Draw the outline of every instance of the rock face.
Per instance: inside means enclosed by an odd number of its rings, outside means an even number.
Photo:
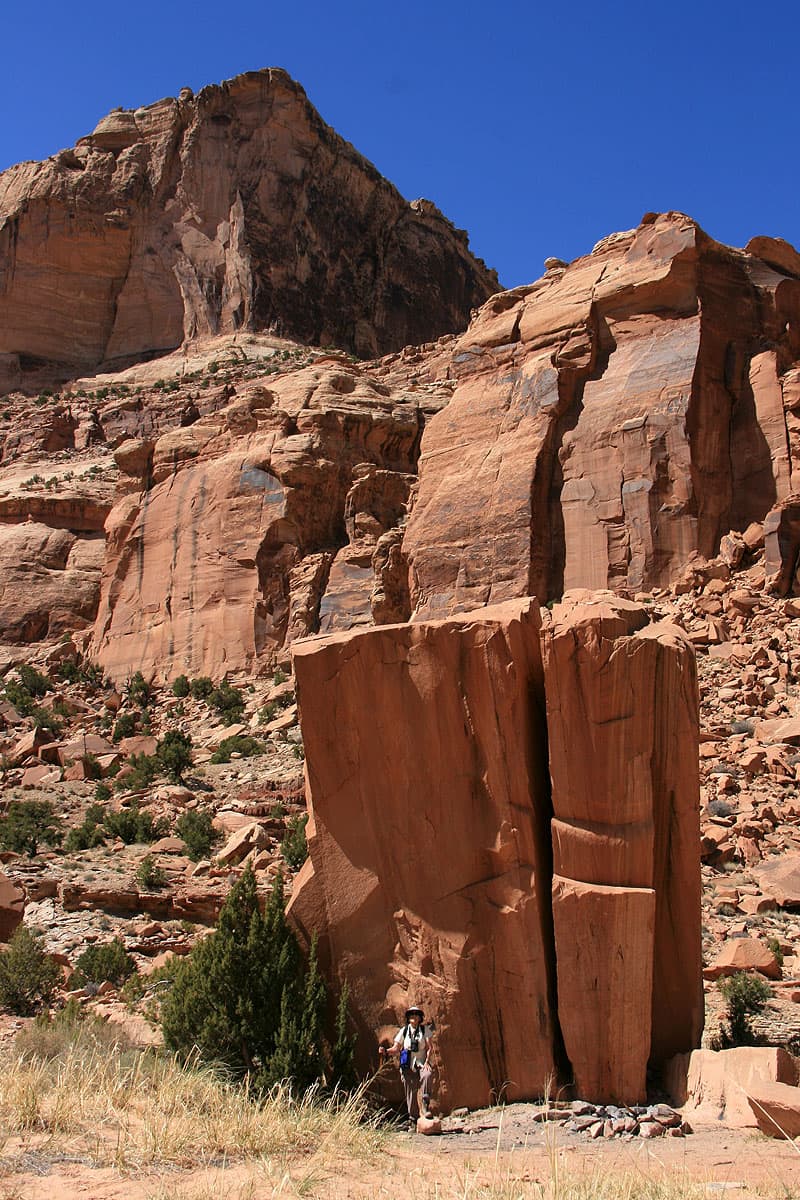
[[[183,671],[219,677],[226,671],[268,669],[283,646],[321,627],[328,629],[408,616],[407,596],[387,600],[386,574],[392,551],[385,545],[403,518],[425,417],[424,396],[396,393],[340,356],[325,357],[268,387],[257,384],[242,389],[226,407],[156,439],[128,439],[114,453],[122,476],[117,501],[106,523],[107,545],[93,651],[111,678],[123,679],[137,668],[168,680]]]
[[[699,791],[697,755],[688,751],[698,739],[698,692],[693,652],[679,628],[662,623],[648,626],[646,609],[616,598],[569,596],[545,618],[542,636],[553,813],[553,898],[560,1022],[579,1095],[624,1101],[644,1097],[647,1059],[663,1062],[682,1049],[697,1044],[703,1025],[700,928]]]
[[[101,568],[105,549],[103,536],[81,537],[66,529],[56,529],[32,521],[18,525],[0,525],[0,624],[4,640],[11,642],[32,642],[91,625],[97,612]]]
[[[800,481],[797,418],[800,396],[796,361],[800,355],[800,280],[797,258],[770,239],[755,239],[746,253],[714,243],[688,216],[648,215],[638,229],[604,239],[589,256],[552,270],[534,284],[495,296],[484,306],[452,352],[452,371],[458,383],[450,405],[426,427],[421,454],[419,492],[403,542],[415,610],[420,617],[437,616],[531,593],[544,602],[576,587],[637,590],[670,584],[693,556],[713,557],[728,530],[743,530],[796,490]]]
[[[364,1046],[395,1028],[412,998],[437,1020],[441,1104],[480,1106],[501,1092],[509,1099],[539,1096],[552,1076],[597,1100],[632,1102],[644,1097],[646,1068],[697,1044],[701,1022],[696,685],[692,653],[674,629],[641,629],[646,614],[609,596],[596,606],[567,607],[542,623],[534,600],[513,601],[443,621],[412,623],[297,642],[293,653],[307,763],[310,856],[296,884],[290,911],[299,928],[320,933],[323,959],[349,986]],[[570,775],[580,766],[583,782],[573,791]]]
[[[193,336],[268,327],[307,343],[338,346],[366,357],[464,328],[471,308],[497,290],[497,277],[469,253],[467,239],[428,201],[407,202],[372,166],[322,121],[298,84],[280,69],[258,71],[132,111],[115,110],[101,121],[91,135],[42,163],[25,162],[0,174],[0,382],[12,388],[48,364],[71,374],[169,351]]]
[[[8,942],[17,926],[22,922],[25,904],[25,893],[11,881],[4,873],[0,870],[0,942]]]
[[[324,935],[326,956],[351,983],[353,1002],[369,1048],[377,1031],[394,1032],[411,994],[437,1019],[437,1042],[444,1067],[442,1102],[478,1106],[512,1079],[514,1095],[537,1095],[555,1068],[551,962],[552,947],[546,829],[549,812],[544,742],[535,707],[542,685],[537,606],[531,601],[483,611],[463,621],[398,626],[298,643],[294,655],[308,768],[310,858],[291,903],[294,919]]]

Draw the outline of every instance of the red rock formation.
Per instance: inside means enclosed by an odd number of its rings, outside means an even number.
[[[420,616],[435,616],[529,593],[547,601],[574,587],[640,590],[674,581],[694,553],[711,558],[728,530],[743,530],[795,487],[798,468],[792,412],[800,403],[794,362],[800,355],[800,284],[795,253],[770,239],[754,239],[746,252],[720,246],[683,214],[650,215],[637,230],[611,236],[569,267],[554,267],[535,283],[490,299],[452,351],[453,372],[459,382],[450,404],[427,425],[422,445],[419,492],[402,545],[410,566],[412,600]]]
[[[471,308],[497,289],[497,277],[469,253],[467,239],[429,201],[406,202],[377,170],[321,120],[300,86],[279,69],[250,73],[132,111],[116,110],[102,120],[90,136],[42,163],[25,162],[0,174],[0,377],[10,388],[46,363],[63,367],[67,374],[175,349],[186,338],[246,328],[269,328],[308,343],[339,346],[362,355],[381,353],[465,327]]]
[[[22,922],[25,903],[25,893],[9,879],[4,873],[0,870],[0,942],[8,942],[17,926]]]
[[[363,1035],[360,1050],[367,1055],[376,1035],[393,1031],[411,997],[436,1017],[442,1103],[478,1106],[501,1093],[510,1098],[540,1094],[555,1068],[553,1015],[550,997],[552,949],[546,831],[549,812],[543,738],[536,704],[541,681],[537,607],[532,601],[482,611],[460,621],[397,626],[300,642],[293,649],[308,767],[310,859],[295,890],[290,910],[296,923],[321,933],[327,960],[348,983]]]
[[[96,616],[100,587],[100,572],[105,550],[103,537],[82,538],[65,529],[54,529],[33,521],[17,525],[0,525],[0,628],[4,640],[10,642],[33,642],[90,626]]]
[[[317,930],[329,970],[348,981],[365,1042],[388,1032],[413,997],[437,1018],[443,1104],[482,1105],[505,1084],[507,1098],[541,1095],[547,1073],[556,1070],[587,1099],[630,1103],[644,1098],[646,1068],[697,1044],[702,1023],[696,681],[692,648],[673,627],[647,627],[644,610],[611,597],[558,611],[542,625],[543,674],[536,602],[512,601],[439,622],[421,622],[301,641],[293,649],[307,765],[310,857],[295,887],[290,912],[307,935]],[[561,1060],[561,1034],[571,1066]],[[548,745],[550,783],[543,758]]]
[[[445,615],[513,597],[556,598],[573,585],[627,592],[680,580],[693,588],[704,559],[720,550],[732,564],[748,551],[740,531],[766,516],[767,563],[775,590],[799,590],[796,491],[800,485],[800,364],[800,283],[787,245],[757,238],[745,252],[718,245],[681,214],[667,214],[610,238],[568,267],[552,264],[541,281],[491,298],[466,333],[358,366],[338,356],[311,355],[269,335],[225,336],[206,346],[132,369],[88,397],[78,383],[65,399],[35,407],[3,432],[3,472],[27,452],[112,446],[122,478],[109,522],[93,649],[118,681],[140,668],[147,675],[269,670],[288,644],[305,634]],[[59,613],[57,628],[76,628],[90,620],[97,585],[62,572],[67,614],[50,602],[58,583],[47,573],[42,604],[33,600],[42,571],[34,538],[0,529],[15,562],[1,612],[14,638],[38,637],[51,629],[49,612]],[[174,109],[193,113],[192,155],[242,95],[288,95],[304,114],[305,103],[282,76],[259,76]],[[17,488],[0,502],[0,524],[27,519],[77,535],[99,527],[96,511]],[[107,141],[131,126],[123,113],[100,132]],[[724,626],[710,619],[706,639],[725,641]],[[89,157],[113,153],[87,142]]]
[[[167,680],[184,671],[220,677],[225,671],[269,669],[283,645],[316,630],[372,621],[371,596],[381,583],[380,604],[386,608],[385,583],[371,564],[381,538],[403,518],[425,412],[417,397],[397,396],[366,372],[338,357],[325,358],[266,387],[255,384],[241,391],[225,409],[163,434],[156,442],[126,441],[114,454],[123,476],[117,503],[107,521],[107,548],[93,650],[110,677],[121,680],[138,668]]]
[[[698,702],[694,655],[681,630],[664,624],[648,625],[645,609],[614,597],[588,597],[570,594],[545,617],[542,633],[553,814],[554,913],[560,1022],[579,1094],[617,1101],[644,1100],[648,1060],[662,1064],[676,1053],[697,1044],[703,1023],[700,928],[699,789],[697,758]]]

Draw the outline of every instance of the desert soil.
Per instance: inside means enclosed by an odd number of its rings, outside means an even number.
[[[670,1187],[697,1184],[709,1195],[746,1195],[790,1198],[800,1193],[800,1151],[794,1142],[770,1140],[753,1131],[702,1125],[684,1139],[589,1141],[534,1122],[532,1106],[512,1105],[504,1109],[471,1114],[467,1131],[431,1138],[399,1133],[387,1139],[385,1152],[374,1163],[326,1160],[323,1146],[308,1160],[211,1163],[183,1170],[172,1167],[139,1173],[92,1166],[88,1155],[48,1154],[46,1143],[33,1151],[14,1138],[6,1141],[0,1160],[0,1200],[177,1200],[263,1200],[275,1196],[300,1196],[352,1200],[389,1196],[406,1198],[503,1196],[503,1200],[536,1196],[553,1180],[555,1167],[563,1177],[578,1180],[584,1196],[592,1195],[600,1180],[637,1178]]]

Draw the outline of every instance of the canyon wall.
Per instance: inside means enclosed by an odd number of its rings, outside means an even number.
[[[797,435],[797,361],[800,356],[800,255],[783,242],[757,237],[744,252],[715,243],[688,216],[649,214],[637,229],[605,238],[587,257],[551,267],[539,282],[491,298],[453,349],[451,372],[457,384],[451,402],[426,428],[421,450],[418,493],[403,543],[415,613],[430,618],[517,596],[536,595],[543,603],[576,586],[634,593],[673,582],[692,556],[713,557],[724,534],[763,519],[772,507],[800,486]]]
[[[548,603],[572,587],[607,588],[627,596],[677,582],[692,565],[716,555],[727,533],[766,520],[768,561],[775,588],[798,591],[800,456],[800,255],[778,239],[756,238],[742,251],[718,245],[682,213],[646,217],[638,229],[609,237],[570,265],[551,265],[539,282],[491,297],[466,332],[361,363],[263,334],[226,335],[104,379],[98,389],[85,379],[27,413],[17,397],[5,432],[0,412],[0,554],[14,566],[3,600],[7,638],[29,640],[94,622],[91,650],[119,682],[138,668],[148,675],[270,671],[297,636],[409,620],[425,620],[529,595]],[[85,511],[67,488],[46,495],[19,482],[22,461],[90,452],[105,456],[103,503]],[[56,527],[81,542],[72,550],[60,533],[47,549],[47,582],[64,583],[68,604],[38,602],[25,581],[41,577],[39,550]],[[108,515],[105,552],[97,536],[99,511]],[[13,524],[30,520],[47,528],[14,533]]]
[[[366,1067],[376,1037],[392,1035],[411,1001],[435,1019],[442,1108],[541,1096],[549,1079],[573,1086],[586,1098],[629,1103],[645,1099],[647,1064],[659,1068],[672,1053],[697,1045],[702,1025],[697,747],[698,717],[694,655],[678,630],[648,623],[645,609],[607,595],[589,601],[578,596],[541,618],[535,600],[511,601],[442,621],[424,621],[298,641],[293,650],[307,768],[309,857],[295,886],[289,914],[301,930],[320,934],[320,952],[329,974],[349,985],[352,1008],[360,1027],[359,1051]]]

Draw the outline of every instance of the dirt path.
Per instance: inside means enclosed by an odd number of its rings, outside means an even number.
[[[19,1148],[6,1143],[0,1163],[0,1200],[252,1200],[301,1196],[325,1200],[370,1200],[374,1197],[392,1197],[396,1200],[521,1200],[541,1196],[556,1170],[585,1198],[605,1190],[613,1176],[655,1181],[668,1185],[676,1200],[685,1184],[700,1183],[708,1195],[776,1197],[785,1200],[800,1195],[800,1151],[794,1143],[770,1140],[755,1132],[703,1126],[686,1139],[588,1141],[559,1130],[545,1130],[509,1107],[500,1120],[477,1122],[475,1132],[428,1138],[397,1133],[379,1160],[368,1164],[354,1160],[329,1161],[322,1153],[292,1163],[272,1160],[181,1170],[171,1168],[137,1173],[90,1167],[89,1160],[65,1161],[65,1156],[48,1156],[46,1152],[18,1156]],[[562,1195],[568,1200],[571,1189],[562,1185]]]

